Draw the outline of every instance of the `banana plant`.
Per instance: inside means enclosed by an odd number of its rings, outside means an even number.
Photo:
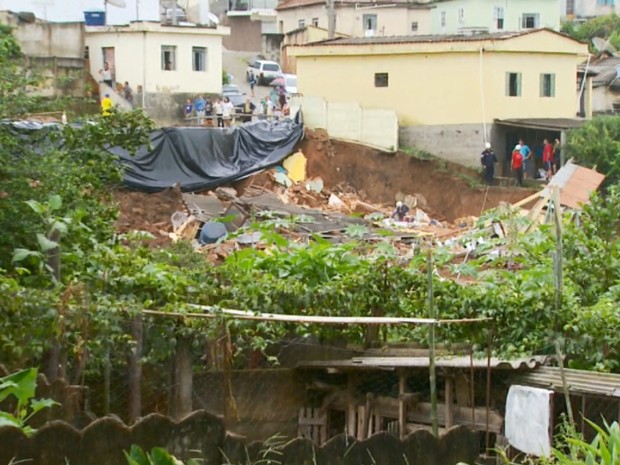
[[[42,410],[60,404],[50,399],[34,399],[36,388],[37,368],[30,368],[11,374],[0,379],[0,402],[13,397],[16,401],[15,408],[11,411],[0,411],[0,427],[5,426],[13,426],[23,431],[26,435],[30,435],[34,433],[35,429],[28,425],[29,420],[37,413]]]

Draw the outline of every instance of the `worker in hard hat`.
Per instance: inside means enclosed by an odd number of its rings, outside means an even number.
[[[481,154],[481,163],[484,169],[484,176],[486,184],[490,186],[493,184],[494,173],[495,165],[498,161],[496,156],[489,142],[486,141],[485,148]]]
[[[396,207],[393,212],[391,216],[392,219],[396,219],[399,221],[405,221],[406,216],[409,211],[409,207],[399,200],[396,204]]]

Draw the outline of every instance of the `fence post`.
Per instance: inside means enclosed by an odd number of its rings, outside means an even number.
[[[128,412],[129,422],[135,422],[141,415],[141,388],[142,368],[141,364],[143,337],[143,327],[142,314],[138,313],[132,320],[131,327],[132,337],[134,341],[134,345],[131,350],[128,359],[129,381],[129,388],[128,399],[129,403]]]
[[[430,324],[429,339],[429,376],[430,384],[431,406],[431,414],[432,432],[435,437],[438,437],[437,391],[435,364],[435,338],[436,326],[434,322]],[[429,318],[434,319],[436,318],[433,297],[433,269],[432,248],[428,249],[427,263],[428,285],[428,296]]]

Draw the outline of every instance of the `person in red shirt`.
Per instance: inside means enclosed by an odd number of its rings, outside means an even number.
[[[548,177],[553,176],[554,158],[554,146],[550,143],[548,139],[544,139],[543,157],[542,158],[543,164],[543,168],[547,173]]]
[[[517,144],[514,149],[512,153],[512,161],[511,166],[516,178],[518,186],[523,186],[523,156],[521,152],[521,145]]]

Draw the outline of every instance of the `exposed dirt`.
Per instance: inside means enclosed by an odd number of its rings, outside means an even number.
[[[155,246],[161,245],[171,242],[167,234],[172,231],[171,216],[175,211],[186,211],[180,189],[175,187],[156,193],[150,194],[122,189],[114,193],[114,199],[119,205],[120,212],[116,227],[119,233],[125,233],[131,231],[146,231],[155,236],[154,240],[150,241],[150,245]]]
[[[469,216],[480,216],[482,211],[496,206],[501,202],[513,203],[526,197],[536,190],[504,187],[472,188],[466,179],[481,179],[480,174],[474,170],[459,165],[448,163],[439,163],[433,160],[421,160],[401,152],[393,154],[383,152],[363,146],[339,141],[330,141],[324,131],[306,131],[306,138],[301,144],[301,149],[308,159],[308,175],[312,177],[321,176],[326,186],[330,187],[345,182],[366,196],[367,200],[377,203],[393,203],[397,194],[421,194],[428,202],[427,212],[453,221],[458,218]]]
[[[450,221],[469,216],[479,216],[482,211],[496,206],[501,202],[515,202],[535,192],[529,189],[500,187],[482,188],[472,188],[470,180],[480,179],[480,173],[459,165],[429,160],[421,160],[400,152],[393,154],[355,144],[330,140],[325,132],[307,130],[305,139],[299,145],[308,160],[307,169],[308,177],[322,177],[326,189],[331,190],[339,186],[351,186],[362,200],[375,204],[393,204],[397,195],[417,194],[426,200],[428,206],[421,205],[426,212],[437,219]],[[152,246],[169,242],[168,233],[172,230],[170,218],[174,211],[185,210],[180,190],[176,188],[153,194],[122,190],[116,192],[115,197],[120,207],[120,215],[116,228],[121,233],[136,230],[148,231],[155,236]],[[266,171],[231,185],[242,194],[248,187],[270,189],[273,185],[273,179]]]

